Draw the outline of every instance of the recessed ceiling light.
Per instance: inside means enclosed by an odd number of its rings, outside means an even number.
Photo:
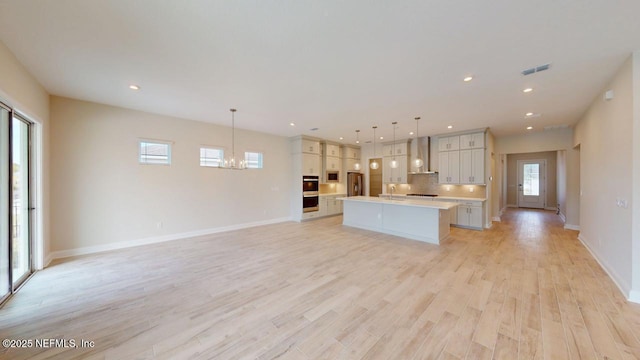
[[[528,117],[529,117],[533,115],[533,113],[531,112],[529,112],[524,115]]]
[[[361,142],[358,140],[356,140],[356,144],[359,144]]]
[[[295,126],[295,123],[292,122],[288,125],[292,126]]]
[[[339,140],[343,140],[344,138],[343,137],[339,137]]]
[[[382,140],[384,139],[381,135],[379,139]]]
[[[452,129],[453,127],[454,126],[450,125],[446,127],[449,129]]]
[[[526,88],[522,91],[525,93],[528,93],[533,91],[533,88]]]
[[[525,129],[530,130],[534,129],[533,128],[532,126],[529,126]]]
[[[464,78],[463,81],[466,82],[471,82],[469,81],[473,80],[473,77],[472,76],[468,76]]]
[[[128,86],[130,87],[129,88],[133,90],[140,90],[140,87],[138,85],[132,84]]]
[[[410,134],[408,135],[414,135],[414,132],[412,131],[408,133]]]

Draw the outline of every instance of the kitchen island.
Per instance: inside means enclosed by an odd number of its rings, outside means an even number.
[[[438,201],[404,200],[392,200],[375,197],[361,196],[339,198],[343,201],[343,225],[394,235],[434,244],[438,244],[449,236],[450,218],[449,211],[459,205],[453,202]]]

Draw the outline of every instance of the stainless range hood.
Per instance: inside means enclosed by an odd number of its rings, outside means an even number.
[[[409,171],[408,174],[413,175],[422,175],[422,174],[426,175],[437,174],[437,172],[431,170],[430,164],[431,158],[431,138],[428,136],[421,139],[426,139],[426,152],[422,151],[423,161],[423,165],[419,171]],[[421,146],[420,142],[420,138],[417,138],[416,151]],[[415,169],[411,163],[411,170]]]

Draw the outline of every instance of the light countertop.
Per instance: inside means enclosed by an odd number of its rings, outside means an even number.
[[[386,198],[363,196],[353,196],[351,197],[346,197],[338,198],[338,200],[364,202],[395,205],[404,206],[415,207],[432,208],[448,210],[453,208],[459,205],[458,203],[442,201],[425,201],[417,199],[407,198],[402,200],[384,199]]]
[[[473,201],[479,201],[483,202],[487,200],[486,198],[463,197],[438,196],[434,197],[409,196],[405,194],[393,194],[393,197],[405,198],[409,199],[426,200],[431,201],[433,198],[433,201],[438,201],[439,199],[448,200],[452,200]],[[386,194],[382,195],[381,193],[381,196],[389,196],[389,194]]]

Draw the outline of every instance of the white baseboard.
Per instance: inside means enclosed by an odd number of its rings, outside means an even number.
[[[151,244],[183,239],[236,230],[244,229],[259,226],[291,221],[291,217],[286,217],[260,221],[233,225],[229,226],[214,228],[193,231],[181,233],[138,239],[127,241],[122,241],[108,244],[85,247],[51,252],[45,259],[45,268],[52,260],[66,257],[90,254]]]
[[[559,215],[562,221],[562,222],[566,223],[566,216],[561,212],[560,211]]]
[[[518,206],[514,204],[508,204],[504,207],[509,208],[518,208]]]
[[[631,287],[617,274],[613,268],[609,267],[605,261],[599,257],[596,253],[589,245],[587,241],[586,242],[584,236],[581,232],[578,237],[579,241],[581,242],[607,274],[622,293],[629,301],[640,302],[640,292],[636,291],[631,291]]]
[[[564,228],[564,229],[580,231],[580,227],[579,225],[569,224],[565,223]]]
[[[501,217],[499,216],[494,216],[493,218],[492,216],[492,221],[501,222]]]

